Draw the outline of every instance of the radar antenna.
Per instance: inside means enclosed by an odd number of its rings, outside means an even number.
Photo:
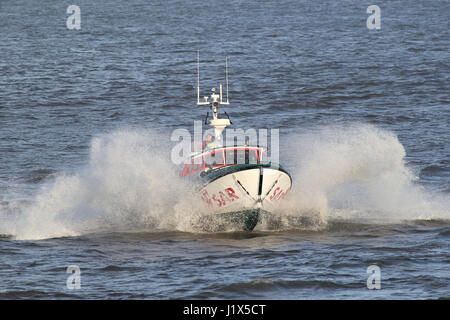
[[[216,141],[221,141],[221,136],[222,132],[225,128],[231,124],[229,117],[227,119],[223,118],[219,118],[219,105],[229,105],[229,99],[228,76],[228,60],[226,56],[226,95],[227,93],[226,101],[223,101],[222,84],[219,85],[219,94],[216,94],[216,89],[214,88],[211,89],[211,95],[203,97],[204,101],[200,101],[200,66],[199,51],[197,51],[197,105],[209,105],[212,110],[213,114],[213,119],[209,121],[209,125],[215,129]]]

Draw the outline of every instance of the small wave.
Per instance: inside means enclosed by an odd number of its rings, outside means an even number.
[[[47,169],[38,169],[30,172],[25,178],[25,182],[30,183],[38,183],[44,180],[55,176],[56,172],[55,170]]]
[[[260,292],[265,291],[270,291],[280,289],[304,289],[308,288],[321,289],[345,288],[351,286],[350,284],[342,284],[327,280],[282,280],[260,279],[256,279],[248,282],[240,282],[227,285],[215,289],[231,292],[237,292],[241,293],[249,291],[256,291]]]
[[[439,232],[439,236],[446,237],[450,237],[450,228],[446,228],[445,230]]]
[[[105,267],[98,269],[101,271],[109,271],[113,272],[120,271],[139,271],[144,270],[144,268],[134,267],[126,267],[114,265],[109,265]]]
[[[430,165],[421,170],[422,173],[437,173],[441,172],[445,170],[445,168],[443,168],[437,165]]]
[[[448,226],[450,225],[450,219],[431,219],[433,218],[428,219],[418,218],[411,221],[416,225],[433,227]]]
[[[76,298],[79,296],[72,294],[67,294],[60,292],[48,292],[36,290],[17,290],[13,291],[8,291],[0,292],[0,299],[11,299],[15,300],[20,299],[61,299],[72,298]]]

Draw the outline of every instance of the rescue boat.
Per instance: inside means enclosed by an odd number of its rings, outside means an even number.
[[[226,61],[226,86],[227,96],[224,102],[221,84],[219,94],[212,87],[210,96],[200,100],[199,69],[198,63],[197,106],[208,106],[212,112],[212,117],[207,124],[214,129],[214,141],[203,146],[202,150],[191,154],[185,162],[180,175],[185,178],[195,178],[200,185],[199,194],[201,200],[207,208],[208,215],[201,218],[202,226],[210,231],[231,230],[240,230],[251,231],[266,217],[274,212],[291,188],[292,179],[289,173],[278,163],[274,163],[268,160],[266,148],[257,145],[253,146],[246,143],[242,145],[224,146],[222,136],[224,129],[232,124],[229,118],[220,118],[219,109],[222,105],[229,105],[228,88],[228,66]]]

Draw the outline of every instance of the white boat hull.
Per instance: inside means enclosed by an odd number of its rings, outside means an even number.
[[[248,230],[252,230],[258,221],[260,212],[266,212],[270,213],[275,210],[291,188],[291,178],[287,173],[274,167],[255,166],[253,167],[244,169],[228,173],[213,180],[200,190],[200,194],[203,201],[210,211],[215,215],[223,216],[226,214],[232,214],[234,220],[239,219],[239,215],[245,215],[240,219],[249,220],[244,222],[244,229]]]

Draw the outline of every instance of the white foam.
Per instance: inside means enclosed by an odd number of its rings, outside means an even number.
[[[324,220],[332,218],[359,219],[376,222],[395,222],[418,219],[450,219],[449,199],[444,195],[425,190],[417,181],[418,179],[405,161],[405,150],[394,133],[370,125],[358,124],[350,126],[333,126],[322,128],[304,134],[294,134],[284,141],[289,141],[290,164],[292,168],[294,180],[292,189],[283,210],[299,214],[313,210],[319,213]]]
[[[94,232],[118,230],[130,231],[144,229],[167,228],[185,230],[189,224],[190,219],[201,211],[194,200],[193,188],[179,178],[179,170],[171,164],[169,154],[170,146],[164,145],[164,137],[147,131],[131,131],[123,130],[93,138],[91,145],[89,163],[74,175],[60,174],[54,181],[44,184],[29,206],[23,207],[19,218],[11,219],[2,225],[0,233],[13,234],[16,239],[39,239],[52,237],[71,236]]]
[[[167,137],[148,131],[120,130],[115,132],[92,138],[89,162],[74,174],[60,173],[54,180],[45,182],[33,198],[27,201],[11,199],[0,206],[0,234],[11,234],[17,239],[38,239],[86,234],[90,232],[135,231],[160,229],[186,231],[195,231],[192,222],[199,216],[204,214],[204,207],[195,194],[195,188],[179,177],[179,169],[170,162],[170,144]],[[370,220],[378,223],[417,219],[450,219],[449,197],[428,191],[417,183],[417,178],[405,162],[405,150],[394,133],[369,125],[321,127],[303,134],[294,134],[284,139],[286,143],[280,158],[287,161],[293,177],[293,186],[278,214],[282,217],[305,217],[315,213],[315,218],[307,220],[319,226],[324,225],[331,219],[337,218]]]

